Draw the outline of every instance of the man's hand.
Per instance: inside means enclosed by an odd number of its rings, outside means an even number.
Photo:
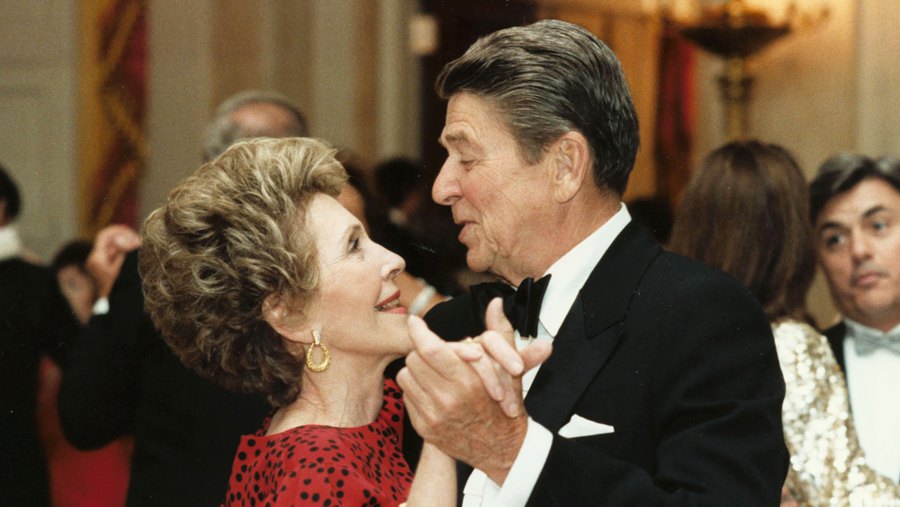
[[[87,271],[94,279],[97,284],[98,297],[108,297],[116,280],[127,253],[141,246],[141,240],[139,234],[128,226],[118,224],[105,227],[97,234],[93,247],[86,262]]]
[[[498,299],[489,306],[486,318],[488,330],[479,337],[482,356],[474,361],[458,350],[460,346],[474,347],[474,344],[447,344],[428,329],[421,319],[410,317],[409,328],[415,350],[406,358],[406,366],[396,378],[404,393],[404,399],[414,427],[424,439],[449,455],[482,470],[496,483],[502,484],[524,440],[528,423],[522,399],[520,375],[529,367],[542,362],[549,354],[549,346],[541,345],[520,356],[513,344],[514,333],[502,313],[501,305]],[[499,382],[508,382],[501,391],[491,387],[493,381],[483,381],[495,374]],[[511,418],[503,409],[515,414]]]
[[[496,401],[500,403],[505,413],[510,417],[517,417],[522,403],[521,387],[512,380],[544,362],[552,352],[552,344],[542,341],[534,341],[520,351],[516,351],[514,338],[515,332],[502,310],[502,299],[496,298],[487,306],[485,318],[486,331],[476,338],[450,344],[461,358],[469,362],[479,375],[486,391]]]

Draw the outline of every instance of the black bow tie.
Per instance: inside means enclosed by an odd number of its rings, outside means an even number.
[[[550,279],[551,275],[546,275],[535,282],[531,277],[523,280],[517,289],[501,282],[492,282],[475,285],[470,288],[474,309],[480,321],[484,324],[485,311],[489,302],[496,297],[503,298],[504,313],[521,337],[536,337],[538,327],[541,304]]]

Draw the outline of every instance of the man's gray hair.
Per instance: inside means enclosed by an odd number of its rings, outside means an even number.
[[[624,192],[639,146],[638,121],[629,88],[619,61],[610,48],[584,27],[556,20],[544,20],[527,26],[504,29],[480,38],[460,57],[446,65],[436,81],[436,92],[445,100],[458,93],[470,93],[487,101],[501,112],[503,122],[516,139],[520,155],[529,163],[536,163],[550,144],[569,131],[578,131],[588,140],[594,163],[594,180],[597,185],[608,188],[620,195]]]
[[[223,101],[218,107],[213,118],[207,126],[203,146],[203,161],[211,160],[223,152],[238,140],[257,137],[309,137],[309,131],[307,121],[305,116],[298,106],[285,96],[275,92],[255,90],[248,90],[236,94]],[[292,119],[286,130],[273,126],[269,128],[253,128],[233,121],[232,114],[239,109],[252,104],[269,104],[279,107],[289,114]]]

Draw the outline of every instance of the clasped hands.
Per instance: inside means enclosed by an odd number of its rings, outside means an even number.
[[[551,344],[536,340],[518,352],[515,346],[515,331],[504,315],[501,300],[497,297],[488,306],[485,317],[486,331],[477,337],[457,343],[446,342],[432,332],[422,320],[414,316],[409,318],[409,332],[415,349],[406,357],[406,366],[398,373],[397,380],[404,393],[404,400],[413,426],[424,439],[452,457],[484,471],[495,483],[502,484],[524,440],[528,424],[522,397],[521,376],[530,369],[544,362],[551,354]]]

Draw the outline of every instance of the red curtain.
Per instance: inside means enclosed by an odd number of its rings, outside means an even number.
[[[667,199],[674,206],[690,177],[691,170],[690,166],[694,133],[695,111],[694,81],[695,61],[695,49],[677,33],[676,28],[670,25],[664,28],[661,41],[658,101],[655,148],[658,188],[658,193]]]
[[[87,209],[87,223],[90,234],[112,222],[136,226],[138,203],[138,184],[147,162],[147,145],[143,126],[146,106],[147,60],[147,29],[146,22],[147,0],[113,0],[101,14],[97,27],[99,31],[99,52],[96,63],[99,67],[99,80],[96,91],[102,113],[102,120],[112,132],[107,145],[102,147],[101,165],[92,171]]]

